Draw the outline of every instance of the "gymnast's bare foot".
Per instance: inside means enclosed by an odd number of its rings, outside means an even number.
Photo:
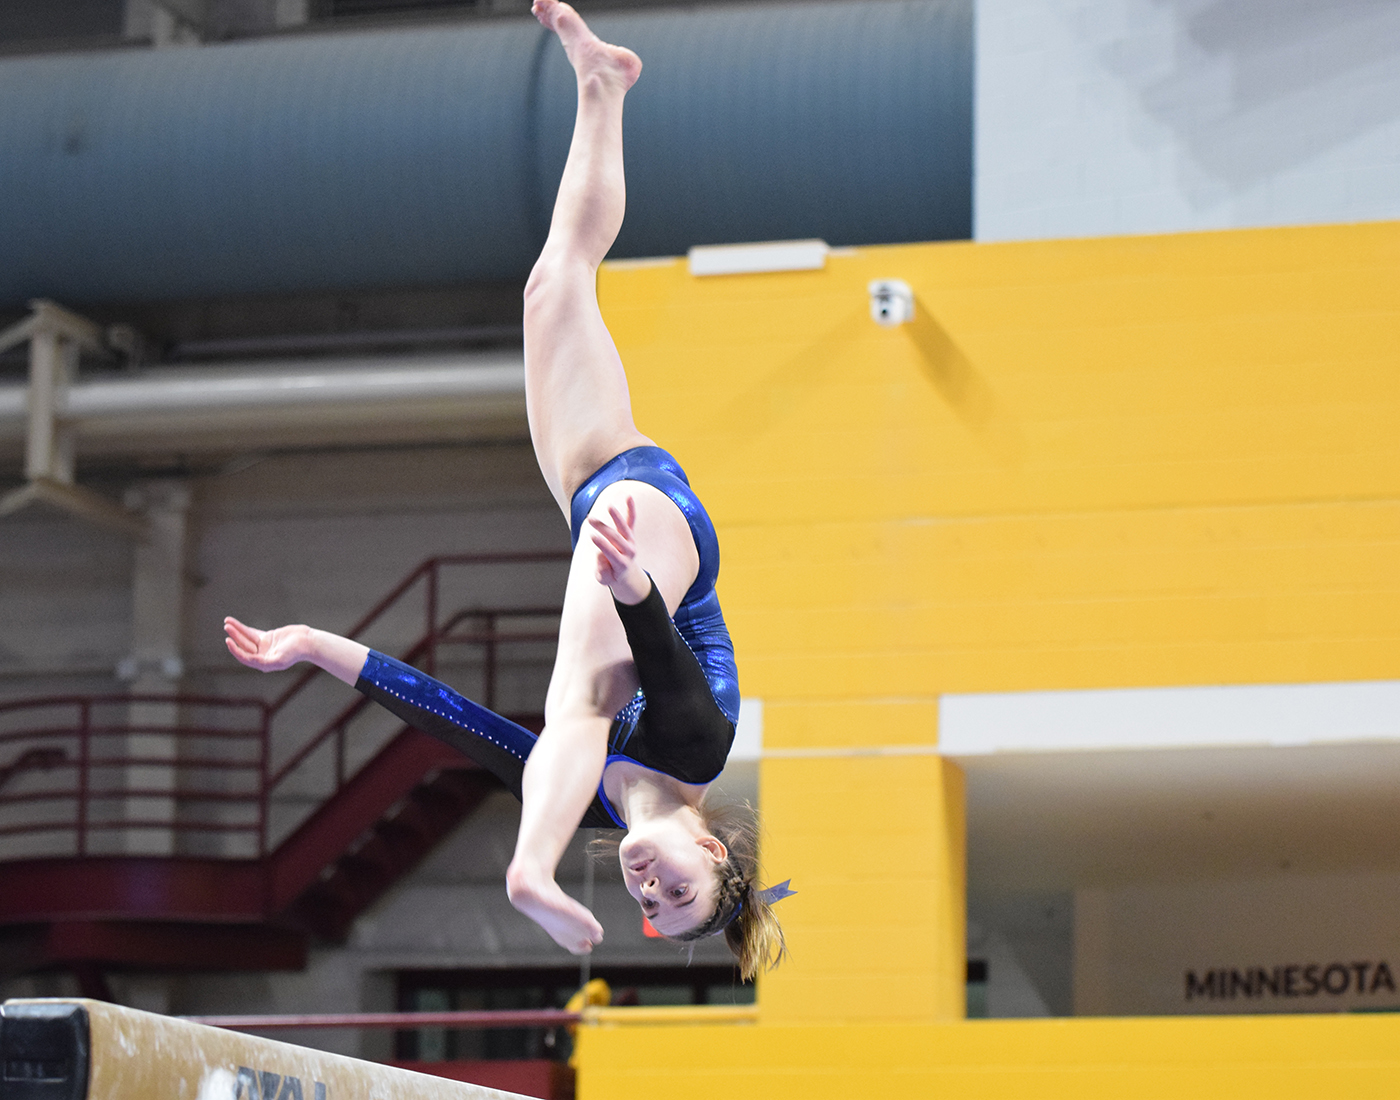
[[[566,894],[550,876],[530,873],[513,864],[507,874],[508,895],[513,906],[536,922],[559,944],[575,955],[587,954],[603,939],[603,928],[588,909]]]
[[[591,76],[611,84],[620,84],[623,91],[631,87],[640,75],[642,64],[637,55],[627,48],[605,43],[596,36],[572,7],[561,0],[534,0],[531,10],[540,23],[557,34],[582,85]]]

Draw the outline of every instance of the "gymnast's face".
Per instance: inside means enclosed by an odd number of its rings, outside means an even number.
[[[676,935],[696,926],[709,917],[714,907],[717,884],[714,870],[728,857],[724,845],[715,837],[702,831],[696,832],[674,819],[648,823],[630,831],[619,847],[620,862],[628,891],[638,902],[652,926],[665,935]]]

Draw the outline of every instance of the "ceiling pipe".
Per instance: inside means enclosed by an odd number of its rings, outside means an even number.
[[[0,445],[7,439],[24,443],[24,483],[0,497],[0,518],[43,505],[143,542],[155,530],[148,517],[75,483],[77,452],[134,451],[138,453],[224,451],[262,442],[280,447],[306,440],[308,429],[314,442],[400,442],[429,433],[460,438],[464,427],[484,420],[509,421],[523,427],[525,408],[524,362],[522,352],[186,367],[170,366],[84,379],[78,374],[82,355],[112,360],[112,332],[50,301],[32,300],[30,316],[0,332],[0,351],[28,344],[28,384],[0,387]]]
[[[116,51],[4,59],[0,73],[0,306],[40,296],[90,304],[524,280],[543,243],[573,128],[576,80],[554,36],[526,17],[371,33],[309,34],[188,49]],[[646,67],[626,106],[628,211],[613,257],[679,255],[696,245],[820,237],[836,246],[967,238],[972,228],[973,0],[822,0],[603,13],[589,19],[601,36],[637,49]]]
[[[503,323],[437,327],[314,333],[301,333],[182,341],[170,350],[172,360],[258,356],[312,354],[334,351],[347,352],[393,349],[424,348],[436,345],[492,344],[523,341],[523,329],[520,323]]]
[[[321,360],[150,367],[131,374],[80,378],[67,386],[55,406],[84,455],[162,451],[174,447],[184,451],[224,451],[271,438],[292,443],[308,431],[319,442],[389,441],[469,435],[481,422],[508,420],[523,428],[525,410],[523,357],[519,351]],[[0,442],[24,440],[28,424],[28,386],[0,386]]]

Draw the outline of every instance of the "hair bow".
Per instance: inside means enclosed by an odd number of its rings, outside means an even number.
[[[758,897],[767,904],[771,905],[785,898],[795,895],[797,891],[790,889],[791,878],[758,892]]]
[[[757,892],[757,897],[765,903],[771,905],[787,897],[794,895],[798,892],[790,888],[791,878],[776,885]],[[743,909],[742,900],[723,922],[712,932],[707,934],[712,936],[719,935],[732,923],[737,919]]]

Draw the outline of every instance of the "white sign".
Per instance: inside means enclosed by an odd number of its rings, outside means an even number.
[[[1129,1015],[1355,1011],[1400,1008],[1400,874],[1358,873],[1167,885],[1144,885],[1080,889],[1075,896],[1074,978],[1076,1015]]]

